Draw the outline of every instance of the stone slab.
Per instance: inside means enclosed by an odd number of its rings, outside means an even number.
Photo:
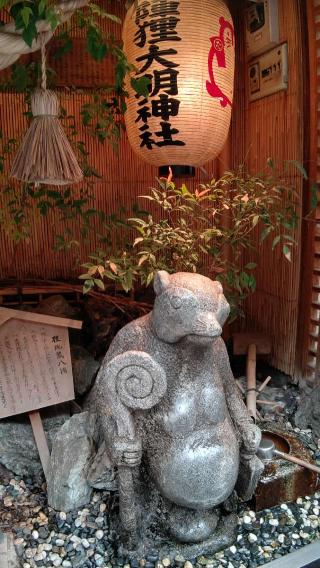
[[[300,549],[283,557],[273,561],[264,565],[267,568],[318,568],[320,565],[320,541],[317,541]]]
[[[0,568],[19,568],[19,561],[15,551],[14,544],[13,545],[14,538],[11,533],[0,533]]]

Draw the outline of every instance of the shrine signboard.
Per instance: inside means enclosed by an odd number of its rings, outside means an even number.
[[[74,399],[74,391],[68,332],[68,326],[80,330],[83,323],[74,320],[4,308],[0,308],[0,419],[23,413],[29,413],[29,415],[42,461],[47,462],[48,452],[40,416],[37,411],[42,408]]]

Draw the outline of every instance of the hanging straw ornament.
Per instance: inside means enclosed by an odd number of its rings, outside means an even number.
[[[36,89],[31,96],[31,107],[33,118],[32,122],[24,138],[12,165],[11,176],[21,181],[29,183],[53,185],[65,185],[79,182],[83,179],[83,175],[68,139],[59,121],[59,102],[55,93],[46,89],[46,68],[45,45],[44,40],[41,47],[42,63],[42,71],[41,88]]]

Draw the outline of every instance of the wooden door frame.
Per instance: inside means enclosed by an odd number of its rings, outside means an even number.
[[[298,379],[306,376],[310,335],[310,325],[312,296],[315,225],[313,215],[307,220],[303,218],[310,212],[311,204],[311,184],[315,181],[317,172],[316,158],[317,154],[317,76],[316,29],[315,18],[316,10],[313,0],[306,2],[301,2],[302,22],[304,22],[301,37],[303,44],[306,64],[302,70],[304,85],[304,102],[303,113],[304,135],[304,161],[309,179],[303,182],[302,207],[301,248],[300,286],[299,313],[296,356],[296,370],[295,375]]]

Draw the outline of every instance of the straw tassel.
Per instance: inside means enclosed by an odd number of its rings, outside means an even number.
[[[33,120],[24,138],[12,165],[11,176],[23,182],[53,185],[65,185],[79,182],[83,179],[83,175],[68,139],[59,121],[59,104],[56,94],[52,91],[46,89],[45,49],[43,45],[42,50],[42,77],[41,88],[35,90],[31,97],[31,105]]]

